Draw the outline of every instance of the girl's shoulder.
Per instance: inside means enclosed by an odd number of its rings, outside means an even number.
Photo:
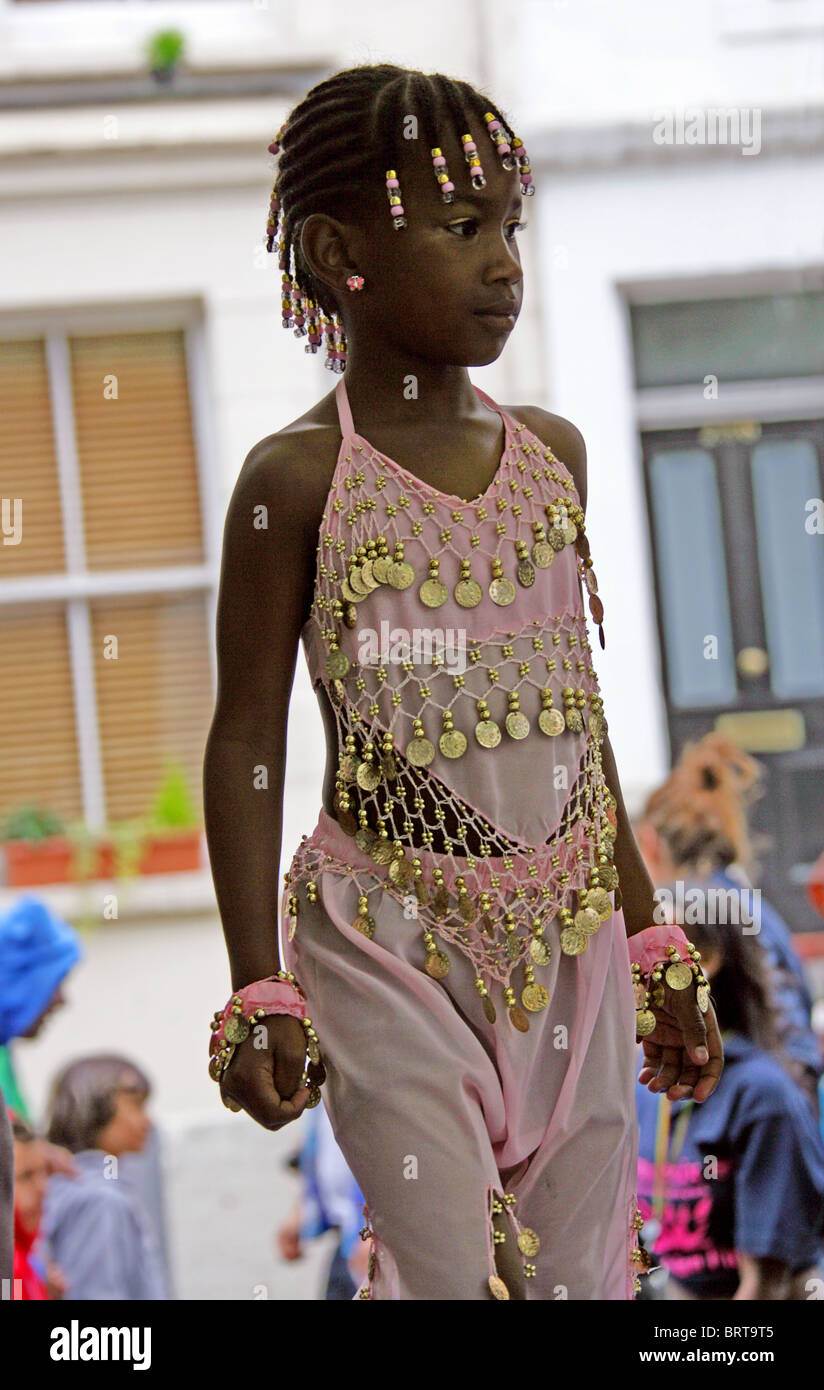
[[[587,459],[585,442],[581,433],[573,423],[561,416],[534,406],[503,407],[517,422],[522,423],[565,464],[575,483],[582,506],[586,510],[587,490]]]
[[[287,508],[291,520],[303,520],[312,534],[317,532],[336,468],[341,444],[340,428],[334,402],[334,393],[330,393],[304,414],[256,443],[246,456],[237,484],[244,491],[258,487],[281,509]]]

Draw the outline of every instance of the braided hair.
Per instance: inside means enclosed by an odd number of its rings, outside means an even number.
[[[304,221],[314,212],[357,219],[404,162],[403,124],[413,114],[431,150],[440,145],[445,129],[451,129],[460,145],[472,118],[486,131],[506,170],[519,165],[522,193],[534,193],[526,149],[492,101],[465,81],[388,64],[363,65],[338,72],[313,87],[289,115],[268,150],[279,157],[264,241],[269,252],[278,247],[283,286],[283,328],[293,327],[296,337],[309,336],[304,351],[316,353],[326,333],[327,349],[326,367],[342,373],[346,358],[346,338],[334,293],[313,276],[300,250],[300,237]],[[435,169],[444,201],[452,201],[451,184]],[[397,196],[391,217],[396,227],[406,225]],[[475,188],[485,185],[478,158],[471,171]]]

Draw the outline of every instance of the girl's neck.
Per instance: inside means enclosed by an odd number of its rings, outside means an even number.
[[[371,360],[371,355],[349,350],[344,378],[346,392],[357,430],[359,420],[364,420],[369,426],[442,422],[447,425],[473,418],[485,418],[488,412],[478,398],[466,367],[433,363],[409,355],[381,354],[380,360]]]

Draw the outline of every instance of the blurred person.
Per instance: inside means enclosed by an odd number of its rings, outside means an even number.
[[[58,1173],[49,1183],[45,1201],[43,1229],[49,1249],[66,1276],[68,1298],[84,1300],[168,1300],[168,1286],[156,1235],[136,1190],[121,1166],[120,1157],[142,1151],[152,1125],[146,1107],[151,1085],[139,1067],[121,1055],[97,1055],[76,1060],[64,1068],[54,1080],[49,1105],[48,1140],[72,1151],[79,1174],[74,1180]]]
[[[824,1070],[821,1047],[811,1025],[812,998],[800,958],[795,951],[789,927],[760,891],[757,900],[753,894],[756,862],[747,819],[747,806],[762,790],[763,766],[719,733],[712,732],[696,743],[688,743],[667,779],[649,797],[633,829],[652,880],[657,885],[691,877],[696,888],[723,890],[730,905],[758,902],[752,925],[761,927],[752,937],[767,954],[775,976],[774,991],[779,1011],[778,1028],[796,1080],[819,1115],[818,1087]],[[689,936],[691,929],[689,920],[681,924]]]
[[[645,1223],[644,1237],[654,1258],[668,1271],[664,1297],[680,1299],[793,1300],[810,1298],[810,1280],[820,1280],[824,1229],[824,1143],[808,1103],[793,1079],[789,1057],[782,1049],[771,997],[768,962],[756,939],[729,925],[698,923],[688,928],[711,988],[724,1045],[725,1066],[715,1092],[699,1107],[688,1097],[673,1101],[652,1086],[636,1088],[640,1127],[638,1201]]]
[[[363,1225],[363,1197],[338,1147],[323,1104],[306,1112],[303,1144],[296,1158],[302,1189],[296,1206],[277,1232],[278,1249],[285,1260],[297,1260],[303,1256],[303,1244],[331,1230],[338,1231],[338,1240],[327,1275],[324,1300],[353,1300],[358,1287],[368,1273],[368,1250],[359,1233]]]
[[[18,1087],[9,1050],[12,1040],[19,1037],[31,1038],[39,1034],[50,1014],[65,1003],[62,985],[69,972],[83,955],[79,937],[72,927],[55,916],[43,902],[27,893],[19,898],[12,908],[0,916],[0,1280],[11,1280],[14,1248],[14,1152],[12,1131],[7,1111],[9,1104],[23,1118],[28,1118],[25,1104]],[[51,1162],[54,1169],[61,1166],[61,1156],[51,1153]]]
[[[14,1279],[12,1296],[27,1300],[60,1299],[66,1293],[66,1282],[62,1272],[52,1259],[41,1257],[37,1249],[39,1241],[45,1192],[54,1168],[48,1154],[52,1146],[45,1144],[26,1120],[14,1112],[9,1111],[14,1142]]]

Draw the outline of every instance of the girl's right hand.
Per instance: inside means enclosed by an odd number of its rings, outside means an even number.
[[[298,1020],[288,1015],[270,1015],[254,1024],[248,1037],[236,1049],[220,1083],[221,1096],[234,1104],[231,1108],[240,1107],[265,1129],[276,1130],[293,1121],[302,1113],[310,1094],[309,1087],[299,1086],[304,1069],[306,1050],[304,1029]]]

